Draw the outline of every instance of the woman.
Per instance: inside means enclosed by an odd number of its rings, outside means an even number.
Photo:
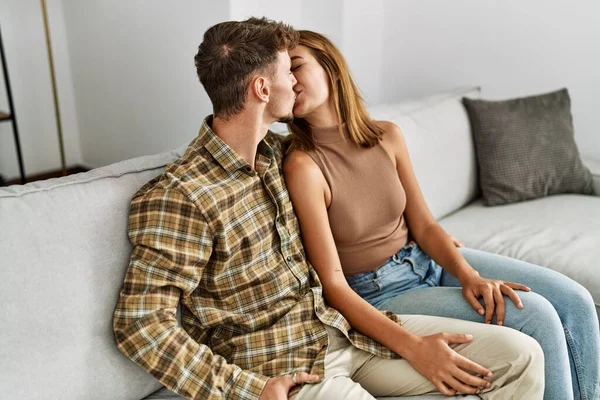
[[[391,122],[370,120],[340,51],[325,36],[309,31],[300,31],[300,46],[290,51],[293,72],[297,80],[293,122],[287,124],[292,136],[284,166],[286,183],[300,223],[307,256],[320,276],[327,301],[344,315],[356,329],[361,329],[361,317],[356,314],[356,294],[373,306],[367,311],[389,310],[399,314],[426,314],[489,323],[495,322],[521,331],[536,339],[544,349],[546,382],[545,399],[600,399],[600,377],[598,320],[591,295],[585,288],[557,272],[517,260],[463,247],[442,229],[430,213],[414,175],[401,130]]]

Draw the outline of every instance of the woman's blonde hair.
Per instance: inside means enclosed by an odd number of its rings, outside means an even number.
[[[343,135],[341,125],[344,121],[348,130],[350,139],[357,144],[366,147],[371,147],[377,144],[381,139],[383,131],[371,120],[366,110],[358,89],[353,80],[346,62],[338,48],[326,37],[318,33],[307,30],[299,30],[300,37],[298,44],[307,47],[325,71],[329,79],[330,96],[333,96],[340,127],[340,135]],[[314,150],[315,146],[309,124],[303,118],[294,118],[292,122],[287,124],[291,134],[288,153],[296,149],[307,151]]]

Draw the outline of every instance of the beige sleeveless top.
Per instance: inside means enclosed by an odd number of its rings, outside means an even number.
[[[406,195],[391,159],[380,144],[370,148],[359,147],[349,139],[345,123],[342,128],[345,135],[341,136],[337,126],[326,128],[311,128],[317,150],[308,153],[320,168],[331,190],[332,197],[328,213],[329,221],[343,270],[345,275],[352,275],[372,270],[383,264],[390,257],[406,244],[408,231],[403,214],[406,204]]]

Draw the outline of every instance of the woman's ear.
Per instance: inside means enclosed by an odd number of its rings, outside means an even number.
[[[264,77],[260,76],[255,78],[252,84],[253,92],[256,97],[261,101],[268,102],[270,94],[269,81]]]

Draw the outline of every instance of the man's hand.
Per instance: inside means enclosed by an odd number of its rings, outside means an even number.
[[[452,343],[462,344],[472,341],[472,335],[441,333],[418,338],[418,343],[408,355],[404,357],[420,374],[433,383],[442,394],[452,396],[458,393],[465,394],[477,394],[483,389],[489,387],[490,383],[476,375],[491,377],[491,371],[457,353],[448,345]]]
[[[475,274],[461,280],[463,296],[476,312],[485,316],[486,323],[490,323],[493,317],[494,311],[496,312],[497,324],[502,326],[505,316],[505,306],[504,295],[508,296],[520,310],[524,307],[515,290],[530,291],[530,288],[519,283],[507,282],[499,280],[487,279]],[[485,304],[485,311],[478,300],[479,297],[483,297]]]
[[[309,374],[305,372],[298,372],[296,375],[296,383],[292,380],[292,375],[286,375],[270,378],[267,382],[260,397],[260,400],[287,400],[290,389],[295,386],[305,383],[315,383],[319,381],[319,376]]]

